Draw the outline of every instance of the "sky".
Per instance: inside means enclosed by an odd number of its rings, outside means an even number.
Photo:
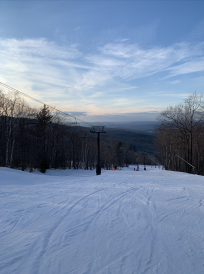
[[[204,93],[204,1],[77,1],[0,1],[0,81],[59,109],[87,121],[98,121],[103,122],[122,121],[155,120],[160,111],[171,105],[181,103],[186,97],[195,92]]]

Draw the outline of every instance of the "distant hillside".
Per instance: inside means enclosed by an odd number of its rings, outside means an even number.
[[[94,124],[98,125],[102,125],[107,127],[106,128],[116,129],[119,130],[123,130],[146,133],[154,133],[154,129],[159,125],[159,122],[157,121],[136,121],[132,122],[98,122]]]
[[[154,130],[159,124],[159,122],[151,121],[140,122],[136,121],[138,122],[115,123],[107,122],[106,123],[98,122],[94,123],[95,125],[100,126],[105,126],[105,128],[106,134],[101,134],[100,136],[101,140],[106,141],[111,137],[115,139],[116,140],[120,140],[124,145],[126,144],[130,144],[132,150],[136,152],[143,151],[155,156],[154,141],[155,136],[154,134]],[[83,127],[83,129],[89,132],[91,128]],[[97,135],[93,133],[93,137],[97,138]]]
[[[110,137],[112,137],[117,140],[120,140],[123,144],[127,144],[127,143],[131,145],[131,149],[135,151],[145,151],[152,155],[155,155],[154,144],[154,134],[151,134],[143,132],[137,132],[125,130],[116,129],[110,128],[106,128],[106,134],[101,134],[101,136],[102,140],[106,140]]]

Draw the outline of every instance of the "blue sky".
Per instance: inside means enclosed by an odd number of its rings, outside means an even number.
[[[160,111],[169,105],[178,104],[192,92],[204,93],[204,1],[46,1],[0,1],[0,81],[55,106],[60,109],[76,115],[86,121],[117,121],[154,120]]]

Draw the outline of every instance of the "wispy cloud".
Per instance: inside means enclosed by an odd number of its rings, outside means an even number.
[[[112,106],[114,111],[119,110],[119,107],[124,106],[123,111],[128,112],[130,109],[134,111],[133,105],[142,101],[141,97],[136,100],[129,99],[128,94],[137,89],[140,94],[137,84],[131,82],[131,81],[147,77],[157,73],[162,73],[163,79],[180,75],[204,71],[204,42],[200,42],[196,44],[184,43],[174,44],[167,47],[154,47],[144,48],[125,39],[125,43],[120,42],[114,43],[108,43],[96,48],[94,52],[85,53],[79,50],[79,46],[75,44],[69,45],[60,45],[54,42],[42,38],[38,39],[26,39],[22,40],[12,39],[0,39],[0,80],[23,91],[27,92],[35,97],[48,100],[62,104],[65,110],[65,99],[70,110],[77,111],[84,106],[83,111],[94,111],[102,113]],[[180,80],[171,80],[168,84],[178,84]],[[164,91],[164,96],[170,96],[170,93]]]
[[[180,99],[185,98],[186,98],[191,94],[189,93],[168,93],[163,92],[159,93],[153,95],[155,96],[159,96],[160,98],[162,93],[162,96],[167,97],[178,98],[182,98]]]
[[[176,80],[172,81],[166,82],[172,84],[176,84],[180,83],[180,80]]]
[[[79,26],[75,28],[74,27],[73,31],[78,31],[82,28]]]
[[[125,38],[123,39],[118,39],[115,41],[120,43],[123,42],[128,41],[130,40]]]
[[[100,44],[100,45],[104,45],[113,42],[119,43],[124,42],[131,41],[131,43],[136,43],[142,45],[146,44],[147,43],[152,43],[156,36],[157,31],[159,24],[159,20],[155,20],[148,25],[144,25],[139,27],[132,27],[134,28],[128,27],[128,28],[123,24],[120,25],[115,28],[110,28],[104,29],[98,33],[98,36],[93,39],[96,46]]]
[[[117,90],[133,90],[139,88],[135,86],[131,86],[127,87],[120,88]]]
[[[68,63],[68,61],[78,60],[78,58],[82,56],[82,53],[78,50],[76,45],[64,46],[60,46],[53,42],[50,42],[45,39],[27,39],[23,40],[11,39],[0,39],[0,58],[1,62],[0,71],[0,77],[6,79],[5,83],[14,84],[15,87],[32,92],[32,86],[39,86],[41,91],[49,90],[49,96],[52,96],[53,85],[56,90],[56,86],[66,88],[70,88],[74,84],[72,79],[78,80],[79,74],[72,67],[66,68],[62,62]],[[53,96],[57,96],[56,91],[53,92]],[[23,85],[19,86],[19,82],[24,83]],[[68,73],[67,80],[65,77]],[[37,98],[38,94],[36,94]]]
[[[43,57],[47,57],[65,59],[67,58],[72,59],[80,56],[81,54],[77,49],[75,44],[68,46],[60,46],[58,45],[54,42],[45,40],[47,39],[42,38],[40,39],[26,39],[22,40],[12,39],[0,39],[0,44],[1,50],[7,50],[7,53],[9,53],[15,56],[21,55],[22,57],[28,54],[31,55],[35,55]]]
[[[154,47],[149,49],[143,49],[136,44],[127,44],[115,43],[113,44],[108,44],[100,48],[99,49],[100,53],[88,57],[90,62],[104,70],[107,69],[116,77],[120,77],[124,79],[136,79],[149,76],[156,73],[165,71],[169,71],[167,77],[175,76],[180,74],[193,72],[196,71],[204,71],[203,60],[197,59],[204,55],[204,43],[200,43],[196,45],[192,45],[188,43],[181,43],[173,45],[169,47],[163,48]],[[196,59],[192,61],[192,59]]]
[[[88,97],[92,98],[96,98],[100,97],[104,95],[102,92],[97,92]]]
[[[164,78],[167,78],[179,75],[193,73],[197,72],[204,71],[204,57],[201,57],[201,58],[178,65],[176,65],[167,69],[170,73]]]
[[[124,98],[124,97],[122,98],[118,98],[114,99],[114,101],[113,105],[118,106],[123,106],[133,104],[144,102],[141,100],[131,100],[131,103],[130,100],[128,98]]]

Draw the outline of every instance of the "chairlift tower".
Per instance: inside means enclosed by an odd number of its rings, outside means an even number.
[[[92,133],[97,133],[98,136],[97,137],[98,154],[98,159],[96,169],[96,175],[101,175],[101,171],[100,158],[100,133],[107,133],[104,131],[104,127],[106,126],[93,126],[93,129],[89,131]]]
[[[144,169],[146,172],[146,152],[145,152],[142,154],[144,158]]]
[[[136,155],[136,159],[137,171],[139,171],[139,164],[138,159],[138,155]]]

